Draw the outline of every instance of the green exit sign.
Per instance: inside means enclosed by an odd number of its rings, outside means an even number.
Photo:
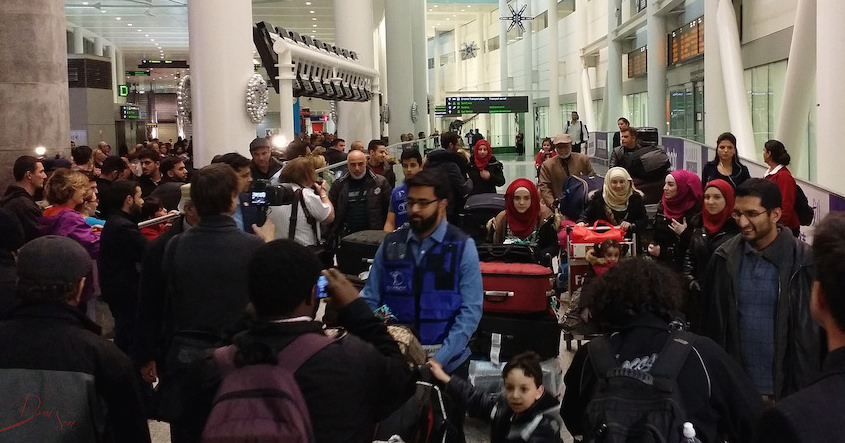
[[[127,97],[129,94],[129,86],[127,85],[118,85],[118,96],[121,97]]]

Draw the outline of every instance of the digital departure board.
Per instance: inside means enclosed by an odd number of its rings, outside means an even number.
[[[528,96],[515,96],[511,97],[446,97],[446,114],[451,115],[455,115],[479,113],[523,113],[528,112]]]
[[[140,119],[140,107],[133,105],[125,105],[120,107],[121,113],[121,118],[125,120],[136,119]]]
[[[669,45],[668,52],[670,65],[680,63],[702,54],[704,50],[704,35],[703,16],[672,32],[669,36]]]
[[[631,78],[643,76],[647,74],[647,48],[644,46],[628,53],[627,67],[628,71],[628,77]]]

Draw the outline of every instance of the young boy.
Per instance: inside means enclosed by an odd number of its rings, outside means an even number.
[[[387,217],[383,230],[387,232],[392,232],[397,228],[401,227],[408,222],[406,201],[407,197],[407,187],[404,183],[393,189]],[[414,176],[422,170],[422,156],[416,149],[410,148],[402,151],[400,158],[401,162],[405,181]]]
[[[433,376],[446,384],[446,389],[449,394],[464,404],[470,415],[481,418],[491,423],[491,442],[545,442],[561,442],[560,433],[562,421],[558,412],[559,403],[552,394],[545,392],[542,382],[543,377],[539,357],[536,353],[529,351],[514,357],[506,364],[502,372],[504,383],[504,395],[484,393],[475,389],[468,381],[446,374],[439,363],[432,359],[427,362]]]

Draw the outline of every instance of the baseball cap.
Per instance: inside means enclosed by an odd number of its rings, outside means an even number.
[[[570,135],[566,134],[558,134],[553,138],[552,143],[554,145],[562,143],[572,143],[572,139]]]
[[[249,148],[250,152],[254,152],[253,151],[263,147],[271,148],[271,144],[269,140],[263,137],[257,137],[250,143],[250,147]]]
[[[67,237],[50,235],[37,238],[27,243],[19,249],[17,261],[17,274],[20,281],[25,281],[31,284],[47,285],[52,284],[61,284],[77,282],[91,271],[92,265],[92,259],[86,250],[77,242]]]

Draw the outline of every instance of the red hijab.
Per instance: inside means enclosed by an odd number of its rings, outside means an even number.
[[[705,190],[710,187],[714,187],[718,189],[724,197],[726,204],[723,210],[719,213],[714,215],[707,212],[706,208],[702,208],[702,216],[703,222],[706,232],[710,235],[714,235],[719,232],[730,217],[735,203],[735,195],[733,187],[727,182],[720,179],[716,179],[707,183]]]
[[[701,180],[696,174],[690,171],[682,170],[676,170],[669,173],[676,181],[677,191],[673,198],[667,199],[664,192],[662,199],[664,214],[667,218],[681,221],[685,213],[697,205],[700,206],[703,199],[703,192],[700,184]]]
[[[473,148],[473,160],[475,165],[479,171],[484,170],[487,166],[492,156],[492,150],[488,141],[482,139],[477,142]],[[486,146],[487,150],[487,154],[484,158],[479,157],[478,152],[478,147],[482,145]]]
[[[518,178],[511,183],[508,187],[505,194],[507,225],[516,236],[522,238],[526,238],[533,232],[536,226],[540,212],[540,196],[535,184],[532,181],[525,178]],[[517,189],[522,187],[528,189],[531,200],[529,208],[523,213],[519,213],[515,207],[514,202],[514,194]]]

